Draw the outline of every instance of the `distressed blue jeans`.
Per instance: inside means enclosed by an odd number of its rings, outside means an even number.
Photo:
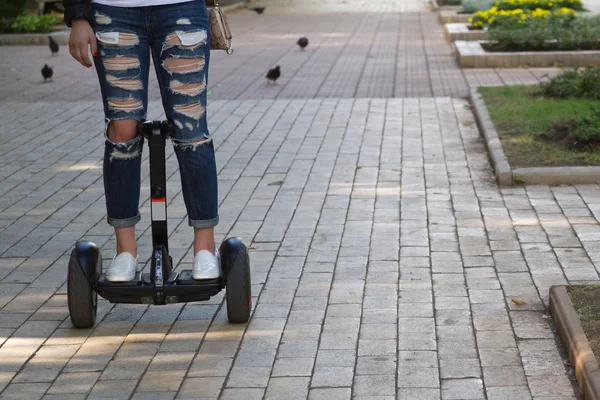
[[[98,50],[94,60],[100,83],[106,121],[103,173],[108,223],[116,228],[134,226],[140,219],[139,205],[141,164],[144,138],[140,136],[126,142],[112,142],[108,136],[108,126],[112,120],[146,120],[148,99],[148,80],[151,55],[159,84],[165,114],[175,127],[172,140],[179,165],[183,196],[187,211],[189,225],[198,228],[212,227],[218,224],[218,188],[214,146],[208,130],[206,112],[206,91],[210,50],[210,34],[207,9],[204,0],[194,0],[174,4],[146,7],[116,7],[93,3],[93,17],[90,23],[96,35]]]

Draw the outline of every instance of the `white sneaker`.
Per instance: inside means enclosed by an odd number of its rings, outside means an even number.
[[[137,266],[137,258],[130,253],[124,252],[114,257],[106,271],[106,280],[113,282],[125,282],[132,281],[135,277]]]
[[[220,274],[220,259],[219,254],[217,249],[214,254],[206,250],[201,250],[195,254],[193,265],[193,278],[197,280],[210,279],[214,279],[219,278]]]

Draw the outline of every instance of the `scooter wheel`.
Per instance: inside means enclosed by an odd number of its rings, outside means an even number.
[[[67,292],[69,314],[72,324],[76,328],[89,328],[94,325],[97,311],[97,294],[89,280],[86,276],[84,271],[78,259],[75,250],[71,255],[68,267]]]
[[[226,295],[228,320],[233,323],[244,323],[249,320],[252,303],[251,292],[251,286],[250,265],[248,251],[245,245],[242,243],[236,256],[226,276]]]

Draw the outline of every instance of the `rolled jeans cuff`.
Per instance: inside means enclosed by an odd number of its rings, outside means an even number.
[[[138,211],[138,213],[136,216],[128,218],[122,219],[115,219],[108,216],[107,219],[108,224],[116,228],[122,228],[134,226],[141,220],[141,215]]]
[[[191,227],[199,229],[213,227],[217,225],[219,221],[219,216],[217,215],[216,217],[212,219],[202,220],[193,220],[189,218],[188,219],[188,223]]]

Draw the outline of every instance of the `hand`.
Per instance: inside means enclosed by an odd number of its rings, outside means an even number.
[[[92,64],[89,58],[88,45],[90,45],[92,54],[97,55],[97,45],[94,32],[87,20],[83,19],[77,19],[72,21],[72,27],[69,40],[69,51],[72,57],[82,64],[84,66],[90,68]]]

